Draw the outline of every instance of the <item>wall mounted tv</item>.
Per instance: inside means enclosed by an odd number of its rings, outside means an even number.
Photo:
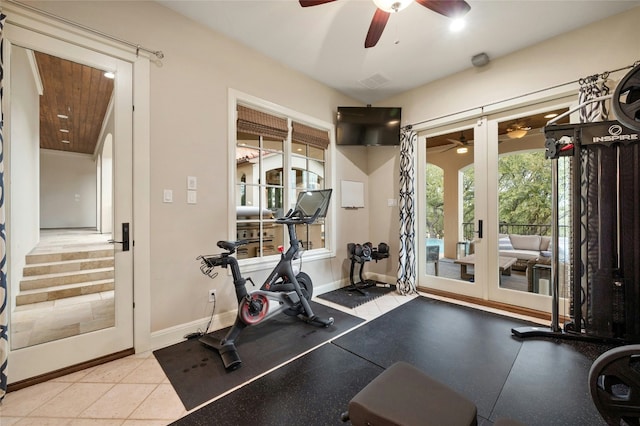
[[[336,145],[364,145],[373,146],[396,145],[400,145],[401,112],[401,108],[397,107],[338,107],[337,116]]]

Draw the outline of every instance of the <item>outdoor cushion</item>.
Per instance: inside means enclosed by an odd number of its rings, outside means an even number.
[[[537,235],[523,235],[511,234],[510,239],[512,246],[517,250],[531,250],[539,252],[541,243],[541,237]]]
[[[516,249],[512,250],[500,250],[498,255],[505,257],[514,257],[520,260],[532,260],[538,258],[540,252],[536,251],[524,250],[519,250]]]
[[[506,237],[503,237],[499,238],[499,250],[513,250],[514,248],[511,243],[510,239],[507,235]]]
[[[545,251],[549,250],[550,243],[551,241],[551,237],[547,236],[542,236],[541,239],[540,247],[540,251]]]

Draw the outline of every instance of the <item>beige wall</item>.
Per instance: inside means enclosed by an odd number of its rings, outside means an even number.
[[[35,69],[31,65],[28,52],[24,49],[19,47],[12,51],[10,89],[19,98],[11,102],[9,114],[12,123],[9,137],[19,142],[12,145],[7,153],[9,158],[8,167],[7,192],[16,193],[8,202],[8,219],[12,224],[12,230],[21,238],[9,238],[9,278],[11,282],[11,306],[15,306],[15,301],[23,271],[26,256],[39,241],[39,198],[38,193],[39,175],[39,121],[29,117],[38,117],[40,81]]]
[[[213,282],[202,275],[195,260],[198,254],[216,252],[215,241],[228,237],[228,191],[232,190],[228,178],[228,89],[233,89],[331,123],[338,105],[358,105],[355,101],[267,58],[173,13],[155,2],[123,2],[28,2],[35,6],[112,35],[164,52],[163,65],[151,65],[151,204],[151,332],[158,331],[203,318],[209,313],[205,295],[208,288],[217,288],[219,297],[218,312],[232,311],[235,305],[230,278],[221,273]],[[471,69],[388,100],[383,105],[402,106],[404,124],[413,123],[497,101],[572,80],[590,74],[627,65],[640,57],[637,23],[640,19],[640,10],[636,10],[497,60],[482,69]],[[333,187],[337,189],[332,203],[339,203],[340,180],[360,181],[365,183],[365,208],[354,210],[336,209],[337,257],[329,261],[305,262],[304,270],[312,276],[315,286],[347,279],[346,243],[351,242],[389,242],[393,259],[371,265],[371,270],[394,277],[397,266],[397,207],[388,207],[387,200],[398,198],[398,148],[338,147],[334,161],[337,171]],[[186,205],[186,176],[198,177],[198,205]],[[162,190],[174,189],[174,203],[162,204]],[[257,282],[266,275],[266,270],[252,273]]]

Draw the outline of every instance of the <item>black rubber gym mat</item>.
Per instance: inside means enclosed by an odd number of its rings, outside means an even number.
[[[315,350],[245,386],[240,389],[193,412],[172,424],[181,426],[192,425],[207,426],[211,425],[222,426],[254,425],[258,426],[286,426],[345,425],[340,419],[340,414],[347,410],[349,401],[384,369],[337,347],[331,344],[326,344]]]
[[[530,324],[482,311],[425,298],[419,297],[334,341],[335,344],[378,365],[387,368],[397,361],[405,361],[417,367],[435,379],[449,386],[474,402],[481,417],[488,418],[516,359],[522,343],[511,337],[511,328]]]
[[[336,337],[341,333],[364,321],[356,317],[315,302],[311,302],[312,308],[316,315],[324,317],[332,317],[336,320],[332,326],[325,328],[306,324],[297,318],[281,314],[256,326],[244,328],[236,344],[243,365],[235,371],[227,372],[217,352],[202,344],[196,339],[186,341],[155,351],[154,354],[186,408],[189,410],[219,395],[320,344]],[[221,337],[226,334],[228,328],[211,333]]]
[[[584,342],[549,339],[526,339],[492,413],[492,420],[499,418],[515,418],[528,425],[606,425],[595,407],[589,394],[588,385],[588,373],[595,358],[613,346]]]
[[[338,289],[319,295],[317,297],[349,308],[353,308],[377,298],[394,290],[389,287],[380,287],[374,286],[361,290],[366,294],[363,294],[357,291],[347,291],[346,287]]]

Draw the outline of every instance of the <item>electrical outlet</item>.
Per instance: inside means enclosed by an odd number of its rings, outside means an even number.
[[[215,302],[216,294],[216,289],[210,289],[208,293],[209,302],[211,303]]]

